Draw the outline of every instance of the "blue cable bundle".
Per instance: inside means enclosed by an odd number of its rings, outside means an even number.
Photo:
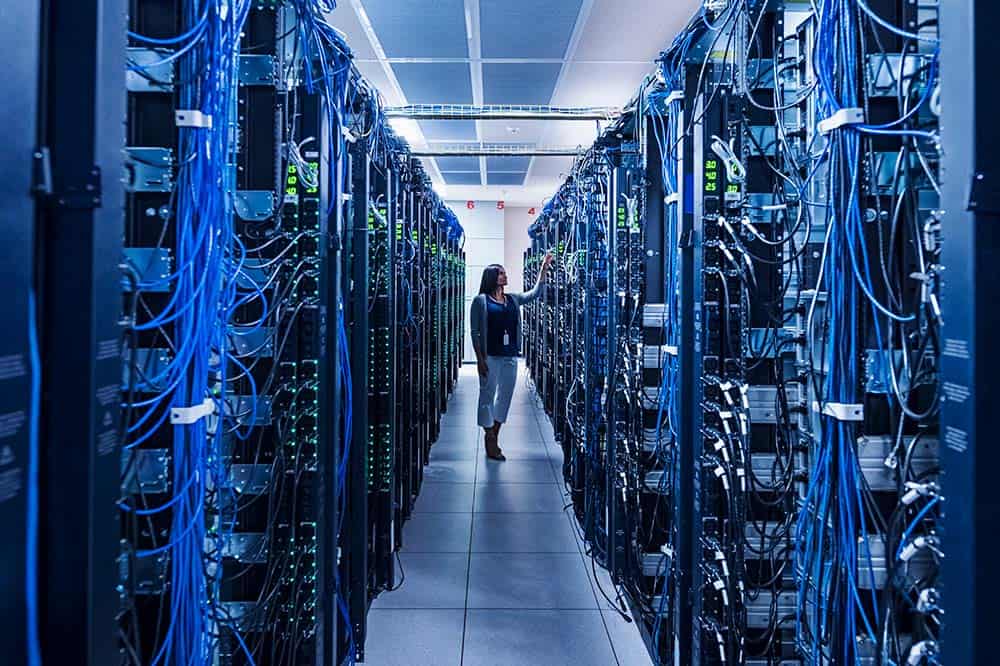
[[[169,554],[171,587],[170,619],[165,636],[151,663],[199,665],[212,661],[220,626],[229,624],[252,664],[253,659],[232,623],[218,607],[222,547],[227,537],[218,526],[206,524],[205,511],[209,487],[222,488],[226,480],[221,440],[229,417],[226,401],[216,396],[225,392],[227,362],[233,360],[226,343],[227,326],[237,296],[236,279],[243,258],[234,259],[233,208],[234,177],[232,127],[235,117],[239,44],[251,1],[189,3],[184,16],[189,29],[175,38],[157,40],[133,34],[140,41],[178,46],[163,62],[178,61],[184,83],[179,88],[179,109],[201,112],[204,122],[179,128],[180,155],[176,195],[176,270],[166,277],[137,284],[139,291],[168,284],[173,292],[164,308],[148,322],[134,326],[139,332],[174,325],[173,357],[159,372],[144,381],[159,390],[155,397],[125,405],[130,409],[145,409],[141,416],[129,427],[127,449],[134,449],[161,428],[172,410],[189,410],[211,400],[222,419],[214,433],[210,433],[205,418],[179,419],[173,426],[173,495],[160,507],[132,507],[122,504],[122,509],[146,516],[171,511],[171,528],[168,543],[134,553],[139,559]],[[214,545],[206,553],[206,539]]]
[[[807,637],[812,662],[825,658],[842,664],[858,660],[856,640],[859,630],[875,645],[881,615],[889,610],[880,608],[867,536],[873,518],[856,449],[856,427],[850,422],[824,414],[806,495],[797,521],[798,630]],[[859,317],[867,308],[879,348],[890,349],[890,341],[883,331],[883,319],[892,324],[913,321],[916,315],[897,312],[875,296],[865,235],[860,186],[864,134],[887,134],[926,139],[937,139],[933,133],[907,129],[891,129],[908,121],[929,101],[937,72],[937,51],[931,56],[929,80],[918,104],[892,122],[877,125],[850,123],[832,129],[809,180],[824,163],[828,174],[829,206],[821,276],[816,292],[825,285],[827,334],[824,343],[822,404],[860,404],[862,370],[855,350],[864,348]],[[862,29],[857,8],[877,24],[910,39],[923,39],[892,26],[872,13],[862,0],[825,0],[820,4],[813,66],[818,82],[817,120],[831,118],[841,110],[864,107],[861,98],[863,53],[858,49]],[[816,299],[809,308],[808,337],[812,339]],[[870,609],[862,600],[862,578],[871,592]],[[840,645],[827,644],[835,626]]]

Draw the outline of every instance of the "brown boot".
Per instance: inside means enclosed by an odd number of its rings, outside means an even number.
[[[495,426],[493,427],[484,429],[485,445],[487,459],[502,461],[506,460],[499,448],[497,441],[497,434]]]
[[[502,423],[495,421],[492,429],[494,434],[494,438],[496,442],[497,446],[497,450],[502,456],[502,450],[500,449],[499,442],[498,438]]]

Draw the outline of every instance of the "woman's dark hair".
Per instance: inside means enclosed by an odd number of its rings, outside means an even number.
[[[484,269],[479,290],[479,294],[491,294],[497,289],[499,272],[504,268],[498,264],[491,264]]]

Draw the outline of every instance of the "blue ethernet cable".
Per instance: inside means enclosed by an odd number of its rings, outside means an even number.
[[[38,603],[37,592],[38,574],[39,492],[39,467],[40,463],[39,438],[41,402],[41,364],[38,337],[36,297],[34,289],[30,289],[28,297],[28,327],[29,357],[31,370],[30,391],[29,452],[26,501],[27,505],[26,527],[25,618],[27,633],[27,649],[29,666],[41,666],[42,658],[38,628]]]

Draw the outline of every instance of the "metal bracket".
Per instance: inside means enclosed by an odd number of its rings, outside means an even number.
[[[239,56],[239,62],[238,75],[240,84],[250,86],[275,86],[275,58],[270,55],[245,54]]]
[[[130,92],[170,92],[175,85],[174,62],[167,59],[175,53],[169,49],[132,47],[126,49],[129,66],[126,72],[126,89]]]
[[[274,196],[271,190],[250,190],[248,191],[236,191],[234,198],[234,209],[237,216],[244,221],[261,221],[267,219],[273,214],[274,206]]]
[[[812,410],[842,421],[858,422],[863,420],[864,414],[863,404],[834,403],[830,402],[824,404],[821,410],[819,403],[814,401],[812,405]]]
[[[48,206],[57,208],[83,210],[98,208],[102,203],[102,190],[101,171],[98,166],[93,166],[82,183],[69,185],[60,190],[54,189],[50,155],[48,147],[41,147],[33,155],[34,177],[33,194]]]
[[[173,157],[171,149],[159,147],[125,147],[125,161],[128,177],[126,181],[126,190],[130,192],[169,192],[173,189],[172,174]]]

